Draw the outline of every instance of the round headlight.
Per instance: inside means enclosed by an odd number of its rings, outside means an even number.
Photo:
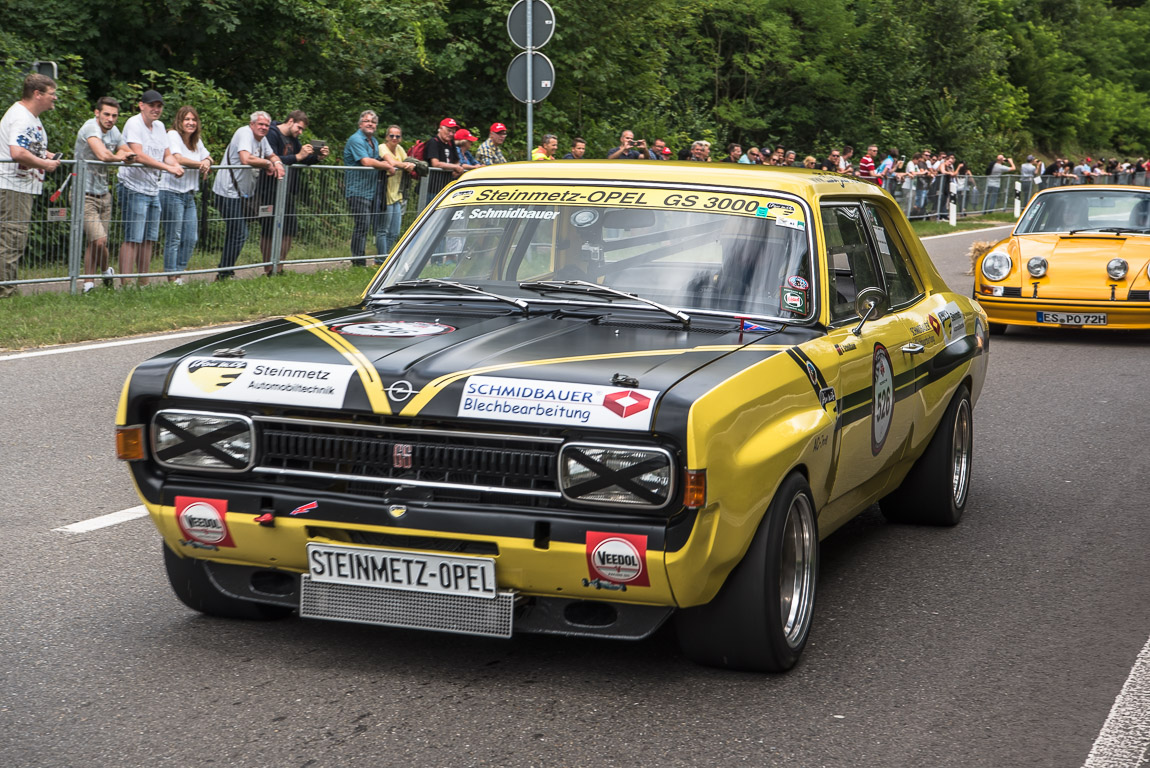
[[[1033,257],[1028,260],[1027,267],[1030,274],[1034,277],[1041,277],[1046,274],[1048,267],[1048,263],[1046,259],[1041,257]]]
[[[1124,278],[1128,271],[1128,264],[1124,259],[1116,258],[1109,261],[1107,265],[1107,273],[1113,280],[1120,280]]]
[[[1012,269],[1012,259],[1006,253],[999,251],[993,251],[983,258],[981,270],[983,274],[988,280],[997,282],[1005,279]]]

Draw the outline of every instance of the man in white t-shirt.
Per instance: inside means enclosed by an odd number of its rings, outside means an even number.
[[[108,184],[107,167],[93,162],[134,162],[135,156],[125,143],[116,124],[120,111],[119,101],[105,95],[96,101],[94,117],[85,122],[78,132],[74,147],[77,170],[83,165],[84,191],[84,227],[87,243],[84,258],[84,273],[90,275],[100,274],[109,275],[114,271],[109,268],[108,234],[112,205],[111,195]],[[86,294],[95,287],[90,277],[82,286]],[[112,278],[106,277],[106,281],[110,284]]]
[[[158,240],[161,209],[159,198],[159,178],[166,172],[178,178],[183,176],[184,170],[172,157],[166,130],[159,118],[163,111],[162,95],[154,90],[146,90],[139,100],[140,113],[126,121],[123,137],[131,152],[135,152],[137,166],[127,167],[120,172],[118,189],[124,226],[124,241],[119,258],[121,274],[136,272],[142,275],[149,272],[153,247]],[[138,285],[147,285],[148,278],[141,276],[138,280]]]
[[[272,149],[266,137],[270,129],[272,120],[268,112],[258,111],[251,114],[249,125],[237,129],[225,150],[221,169],[216,172],[213,184],[217,207],[225,221],[225,241],[219,264],[218,281],[234,277],[232,270],[248,236],[248,223],[244,209],[244,199],[255,199],[258,175],[263,172],[282,180],[284,176],[284,164]],[[230,168],[226,166],[247,166]]]
[[[21,99],[10,107],[0,121],[0,299],[16,294],[16,286],[3,283],[16,280],[18,262],[25,248],[34,198],[41,193],[45,173],[56,171],[59,165],[59,155],[48,154],[46,133],[39,117],[43,112],[53,109],[56,101],[56,84],[50,77],[32,73],[24,79]]]

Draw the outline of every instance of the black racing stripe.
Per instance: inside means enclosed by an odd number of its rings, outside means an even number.
[[[805,377],[810,381],[810,377],[808,371],[808,366],[814,371],[817,384],[811,381],[814,392],[817,398],[820,391],[828,386],[825,378],[821,371],[799,347],[791,347],[787,351],[790,356],[801,368]]]

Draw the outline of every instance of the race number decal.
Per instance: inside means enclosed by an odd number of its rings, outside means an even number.
[[[882,344],[876,343],[874,347],[872,366],[872,454],[877,456],[881,452],[891,427],[894,404],[894,391],[893,370],[889,354]]]

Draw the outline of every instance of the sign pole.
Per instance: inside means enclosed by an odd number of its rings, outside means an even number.
[[[526,14],[526,44],[527,57],[526,64],[527,86],[526,94],[527,98],[526,106],[527,126],[527,159],[531,161],[533,146],[533,104],[534,100],[533,85],[533,12],[534,0],[527,0],[525,8]]]

